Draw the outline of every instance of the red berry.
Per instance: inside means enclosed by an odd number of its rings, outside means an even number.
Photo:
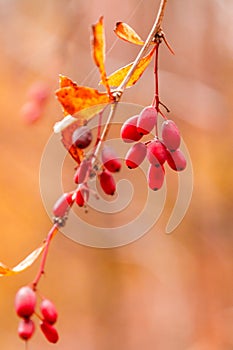
[[[82,188],[77,191],[76,198],[75,200],[78,205],[78,206],[83,207],[86,202],[88,201],[89,197],[89,189],[85,187],[86,188]]]
[[[18,326],[18,333],[19,337],[20,337],[24,340],[26,340],[30,339],[33,334],[35,330],[35,326],[34,322],[30,319],[21,319]]]
[[[149,161],[152,165],[158,166],[163,164],[165,161],[167,157],[167,151],[164,145],[158,140],[153,140],[155,141],[150,142],[147,147],[147,157]]]
[[[78,127],[74,132],[72,136],[72,143],[78,148],[83,149],[89,146],[92,140],[92,133],[90,129],[86,126],[80,126],[82,127]]]
[[[35,100],[39,103],[44,103],[47,98],[49,97],[50,91],[48,84],[42,81],[37,81],[31,86],[28,92],[28,97]]]
[[[50,300],[46,299],[45,299],[41,302],[40,307],[40,309],[45,321],[51,324],[53,324],[56,322],[58,314],[56,309],[54,305]]]
[[[147,148],[145,144],[140,142],[132,146],[128,151],[125,157],[125,161],[128,168],[133,169],[138,167],[143,161],[145,157],[147,152]]]
[[[121,131],[121,138],[122,138],[124,142],[129,143],[140,140],[142,136],[137,130],[137,123],[139,116],[137,115],[126,120],[122,126]]]
[[[187,163],[185,157],[183,153],[180,149],[175,150],[177,151],[171,152],[167,151],[167,161],[169,165],[173,170],[177,171],[181,171],[185,169]]]
[[[22,106],[20,113],[23,119],[26,123],[31,124],[35,122],[40,118],[42,114],[42,110],[40,105],[39,105],[37,101],[33,100],[31,100],[27,102]]]
[[[148,184],[151,189],[155,191],[160,189],[162,187],[164,180],[165,173],[162,165],[158,166],[150,165],[148,171],[148,176],[147,174],[148,180]]]
[[[100,173],[99,178],[101,187],[106,194],[110,195],[114,195],[114,194],[116,190],[116,186],[115,181],[111,173],[105,170]]]
[[[55,202],[53,209],[53,214],[57,217],[63,217],[67,212],[69,208],[73,205],[74,201],[72,197],[73,197],[73,192],[69,192],[71,193],[66,193],[62,194],[60,198]]]
[[[179,148],[181,140],[179,130],[175,123],[171,120],[167,120],[163,122],[162,127],[162,138],[165,145],[170,151],[174,151]]]
[[[59,336],[57,331],[56,328],[47,322],[43,321],[42,323],[41,321],[40,327],[43,333],[49,342],[54,343],[55,343],[59,340]]]
[[[86,178],[86,176],[90,166],[90,161],[86,159],[83,159],[83,160],[77,169],[74,176],[74,181],[76,184],[80,184],[84,182]]]
[[[141,112],[138,119],[137,124],[137,130],[139,134],[145,135],[150,133],[156,124],[157,120],[157,112],[155,108],[150,106],[149,107],[145,107]]]
[[[18,316],[26,318],[31,316],[34,313],[36,304],[36,295],[34,291],[28,286],[25,286],[20,288],[15,297],[15,309]]]
[[[112,147],[108,146],[104,146],[103,150],[102,148],[102,153],[101,155],[103,164],[105,168],[111,172],[118,172],[121,168],[121,164],[120,160],[115,151]]]

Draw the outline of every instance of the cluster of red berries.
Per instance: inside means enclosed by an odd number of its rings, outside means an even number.
[[[179,129],[172,120],[165,120],[162,125],[161,136],[161,141],[157,135],[151,140],[144,142],[138,142],[144,135],[148,135],[155,128],[157,129],[157,119],[158,111],[152,106],[148,106],[143,109],[139,115],[133,116],[126,120],[121,129],[121,137],[125,143],[137,142],[129,149],[125,157],[126,166],[131,169],[137,168],[143,161],[147,157],[150,164],[147,175],[148,186],[153,190],[157,190],[161,188],[163,184],[165,175],[164,163],[167,161],[168,164],[173,170],[178,171],[184,170],[186,166],[186,160],[184,154],[179,148],[181,140]]]
[[[84,158],[75,170],[74,177],[73,176],[74,183],[78,185],[76,190],[71,192],[62,194],[60,198],[56,202],[53,208],[53,213],[55,217],[55,221],[62,226],[65,222],[60,220],[60,218],[65,218],[70,208],[75,202],[79,207],[83,207],[88,201],[90,193],[90,190],[88,186],[88,179],[94,176],[96,176],[99,181],[100,186],[104,193],[108,195],[114,195],[116,188],[116,183],[112,173],[120,172],[121,166],[121,162],[114,149],[110,146],[104,145],[101,151],[101,165],[99,166],[93,165],[93,159],[96,160],[92,153]],[[91,130],[86,125],[77,128],[72,135],[72,145],[82,150],[87,148],[91,143],[93,138]]]
[[[53,303],[49,300],[44,298],[40,304],[40,315],[35,312],[37,299],[35,291],[29,286],[24,286],[19,289],[15,297],[15,310],[17,314],[21,319],[19,323],[18,330],[18,334],[22,339],[26,341],[31,338],[35,331],[35,322],[30,318],[34,315],[38,316],[40,320],[40,328],[43,333],[48,341],[52,343],[56,343],[58,341],[59,337],[58,333],[54,325],[57,320],[58,314],[56,309]]]

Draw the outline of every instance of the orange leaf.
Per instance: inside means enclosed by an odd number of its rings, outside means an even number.
[[[153,48],[149,53],[149,54],[142,58],[139,62],[135,70],[127,84],[126,87],[130,87],[136,83],[139,79],[151,61],[153,55],[155,50],[155,48]],[[121,68],[113,73],[108,77],[109,85],[112,86],[117,87],[120,85],[132,66],[134,64],[132,63],[131,63],[126,66]]]
[[[23,260],[18,264],[15,267],[11,268],[7,266],[2,263],[0,263],[0,277],[4,276],[8,276],[12,275],[17,274],[25,270],[33,264],[41,254],[45,247],[45,243],[43,243],[40,247],[36,249]]]
[[[116,25],[116,29],[115,27],[114,31],[118,37],[128,42],[133,43],[139,45],[143,45],[144,43],[144,42],[140,37],[128,24],[121,22],[117,22]]]
[[[74,117],[81,118],[81,113],[76,116],[74,114],[90,107],[106,104],[112,102],[112,98],[106,93],[102,93],[95,89],[83,86],[78,86],[77,84],[67,80],[66,83],[68,82],[69,86],[62,87],[55,92],[59,102],[62,104],[66,115],[67,114],[73,115]],[[88,120],[95,114],[90,113],[84,118]],[[65,83],[63,79],[62,84]]]
[[[92,26],[93,36],[93,55],[95,63],[99,69],[101,77],[101,79],[103,82],[103,84],[106,88],[109,95],[111,95],[111,93],[107,78],[104,61],[105,63],[105,39],[103,21],[103,15],[96,24]]]

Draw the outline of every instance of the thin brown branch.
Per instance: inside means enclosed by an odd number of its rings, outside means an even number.
[[[106,138],[109,128],[109,126],[114,117],[118,102],[120,102],[121,97],[129,81],[136,69],[138,64],[142,58],[146,53],[152,42],[157,33],[161,30],[161,26],[165,11],[166,3],[167,5],[167,0],[161,0],[157,16],[150,32],[145,42],[137,56],[131,68],[120,85],[115,93],[115,96],[116,100],[111,107],[111,111],[110,111],[108,119],[105,125],[105,127],[101,135],[100,140],[97,147],[96,148],[95,152],[95,156],[97,156],[100,149],[102,143]]]
[[[121,94],[122,94],[125,88],[136,68],[142,57],[144,56],[152,42],[155,36],[160,30],[165,11],[166,3],[167,5],[167,0],[161,0],[160,5],[157,16],[150,32],[144,44],[134,62],[131,68],[120,85],[118,89]]]

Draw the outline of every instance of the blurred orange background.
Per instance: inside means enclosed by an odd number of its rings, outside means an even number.
[[[46,267],[46,274],[39,286],[40,292],[55,303],[59,311],[58,327],[61,338],[55,349],[116,350],[228,350],[233,349],[233,266],[232,205],[233,201],[232,180],[232,119],[229,114],[232,109],[232,53],[232,28],[233,2],[226,0],[179,0],[168,0],[163,29],[176,54],[172,56],[164,45],[161,50],[160,63],[160,78],[161,98],[171,109],[171,116],[178,124],[190,153],[194,170],[194,189],[190,207],[180,226],[170,235],[165,235],[165,226],[175,200],[177,183],[176,176],[169,176],[167,202],[163,214],[151,231],[135,242],[126,246],[113,249],[94,249],[77,244],[60,234],[52,243]],[[62,117],[62,110],[52,94],[58,86],[58,73],[66,74],[81,84],[97,87],[99,77],[92,61],[90,46],[90,27],[104,14],[107,46],[107,72],[109,73],[133,60],[139,49],[116,39],[113,31],[116,21],[128,22],[144,39],[150,30],[158,9],[159,1],[146,0],[110,1],[51,0],[44,2],[24,0],[0,0],[1,31],[0,36],[1,49],[0,68],[1,77],[0,92],[1,109],[0,124],[0,147],[1,157],[0,190],[1,232],[0,261],[13,266],[40,244],[51,226],[51,222],[42,204],[39,185],[39,169],[42,152],[52,131],[53,124]],[[37,261],[29,270],[14,277],[2,277],[0,292],[0,348],[6,350],[24,349],[23,343],[17,336],[18,321],[13,308],[14,296],[19,287],[32,281],[38,268]],[[37,81],[43,81],[52,93],[40,119],[29,126],[22,117],[21,109],[27,100],[28,88]],[[153,96],[153,65],[145,73],[139,83],[124,94],[123,101],[146,105],[150,104]],[[51,349],[50,345],[37,330],[30,342],[30,349]]]

